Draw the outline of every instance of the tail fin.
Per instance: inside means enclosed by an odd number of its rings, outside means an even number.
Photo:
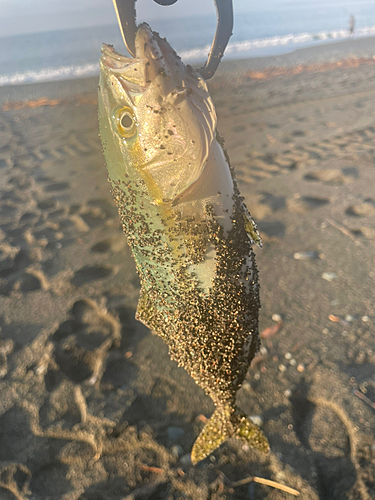
[[[208,456],[213,451],[217,448],[227,439],[234,436],[246,440],[249,445],[265,453],[269,452],[269,445],[267,439],[262,432],[259,427],[248,418],[244,414],[229,406],[220,406],[215,411],[199,435],[193,446],[191,457],[192,463],[195,464]]]

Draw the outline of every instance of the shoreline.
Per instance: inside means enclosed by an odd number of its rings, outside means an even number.
[[[355,59],[359,60],[364,59],[370,60],[375,58],[375,36],[370,37],[323,43],[316,46],[299,48],[285,54],[239,59],[223,60],[212,82],[234,74],[238,76],[253,71],[262,71],[274,68],[290,69],[299,66],[323,65],[329,63],[333,63],[343,60]],[[43,97],[52,98],[57,97],[61,99],[71,98],[76,95],[91,94],[97,90],[98,75],[87,77],[40,82],[36,82],[0,87],[0,106],[6,102],[29,100],[36,100]],[[199,64],[195,67],[200,67],[203,63]]]
[[[286,53],[279,55],[273,55],[262,57],[247,58],[243,59],[223,61],[219,67],[220,72],[234,71],[255,70],[273,67],[291,67],[303,64],[312,64],[333,62],[350,57],[355,58],[372,58],[375,54],[375,36],[361,38],[336,41],[328,43],[324,43],[314,46],[297,48],[291,52]]]

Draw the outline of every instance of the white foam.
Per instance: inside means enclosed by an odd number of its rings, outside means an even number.
[[[0,76],[0,86],[25,84],[26,83],[44,82],[57,80],[71,79],[88,76],[92,76],[98,74],[98,64],[88,64],[80,66],[64,66],[57,68],[46,68],[39,71],[27,71],[23,73],[18,73],[11,75]]]

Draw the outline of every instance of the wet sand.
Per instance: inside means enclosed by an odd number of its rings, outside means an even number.
[[[294,497],[271,486],[239,482],[251,475],[269,479],[298,490],[302,500],[368,500],[375,497],[375,309],[374,302],[375,264],[375,63],[370,53],[355,52],[351,44],[337,59],[306,56],[300,51],[296,64],[252,61],[224,63],[210,85],[219,118],[219,128],[238,178],[241,192],[263,235],[264,248],[256,250],[261,283],[261,313],[262,347],[240,392],[238,402],[244,411],[261,422],[272,451],[267,457],[232,439],[195,468],[190,462],[190,449],[204,422],[214,409],[211,401],[184,371],[169,359],[166,345],[133,318],[140,286],[109,189],[98,133],[95,79],[0,89],[0,220],[0,499],[34,500],[257,499],[279,500]]]

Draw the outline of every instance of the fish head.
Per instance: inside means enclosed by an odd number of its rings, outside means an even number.
[[[201,176],[216,134],[216,113],[205,82],[195,69],[183,63],[167,41],[152,31],[148,25],[143,24],[138,27],[135,41],[136,53],[134,58],[122,56],[111,46],[103,44],[100,64],[99,109],[101,133],[111,179],[111,168],[108,159],[110,155],[109,144],[117,150],[116,175],[137,173],[146,183],[149,193],[156,204],[173,203]],[[104,136],[111,138],[108,142]]]

